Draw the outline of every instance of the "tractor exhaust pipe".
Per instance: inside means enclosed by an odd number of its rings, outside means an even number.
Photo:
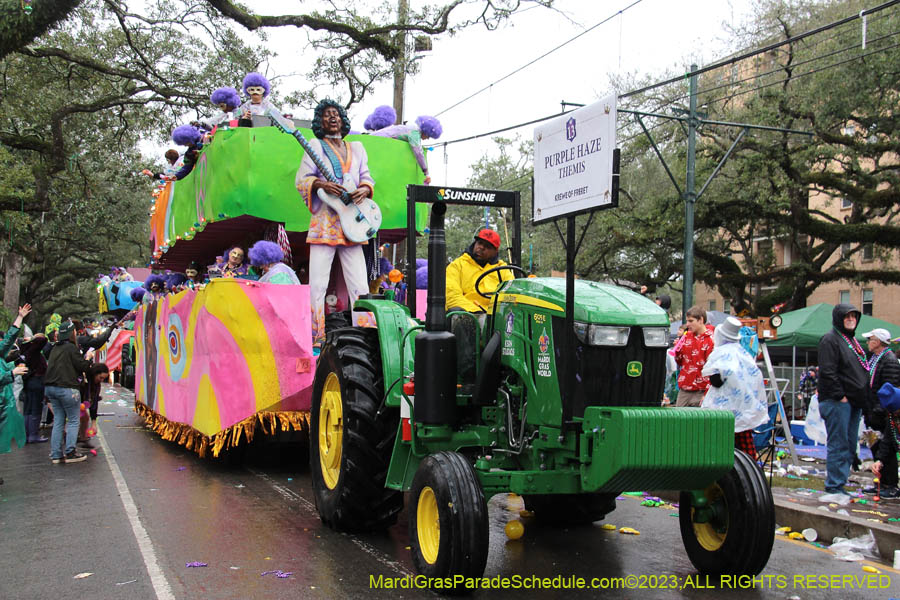
[[[453,425],[457,422],[456,388],[457,369],[456,338],[448,329],[446,313],[446,247],[444,226],[445,204],[437,202],[432,205],[428,246],[428,286],[425,330],[415,337],[415,359],[416,389],[415,422],[430,425]]]
[[[446,302],[446,247],[444,223],[444,216],[446,212],[446,205],[442,203],[433,203],[429,228],[428,253],[428,280],[427,303],[425,325],[426,331],[447,331]]]

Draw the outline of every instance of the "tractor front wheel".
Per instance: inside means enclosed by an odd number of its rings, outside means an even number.
[[[443,451],[427,457],[422,461],[414,477],[410,493],[410,505],[408,509],[410,542],[413,561],[418,573],[435,578],[446,578],[458,575],[468,578],[478,578],[483,575],[487,558],[489,537],[487,505],[479,482],[470,463],[459,453]],[[466,591],[441,589],[444,593]]]
[[[743,452],[735,450],[735,464],[731,471],[703,491],[710,510],[700,511],[695,507],[693,493],[683,491],[680,496],[679,520],[682,537],[689,559],[699,571],[706,574],[755,575],[762,571],[768,561],[774,542],[775,516],[773,498],[764,476],[758,466]]]
[[[327,525],[340,531],[368,531],[385,528],[395,523],[402,506],[402,493],[384,487],[399,420],[397,409],[387,409],[378,414],[384,388],[377,329],[347,328],[332,332],[316,364],[310,419],[310,446],[309,457],[315,503],[321,519]]]

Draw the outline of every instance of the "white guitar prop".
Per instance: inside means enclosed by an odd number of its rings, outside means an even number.
[[[276,109],[269,107],[265,113],[271,120],[273,125],[281,131],[290,134],[300,143],[304,150],[327,180],[340,185],[345,188],[352,187],[338,196],[331,195],[320,188],[317,192],[319,199],[338,214],[342,228],[344,237],[349,241],[358,243],[363,242],[374,237],[382,222],[382,216],[379,206],[370,198],[365,198],[358,204],[354,202],[350,195],[356,188],[352,183],[344,184],[337,180],[332,171],[317,154],[309,143],[293,124],[284,117]]]

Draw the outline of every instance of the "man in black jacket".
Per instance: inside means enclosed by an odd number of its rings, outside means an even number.
[[[833,328],[821,338],[818,348],[819,366],[818,395],[820,412],[826,424],[827,442],[826,476],[825,492],[849,494],[844,489],[856,451],[860,418],[868,398],[868,366],[865,353],[854,336],[861,312],[852,305],[841,303],[834,308],[832,317]]]
[[[881,496],[885,498],[900,498],[900,490],[898,490],[898,465],[896,453],[888,437],[893,434],[887,429],[887,416],[878,399],[877,392],[886,382],[900,388],[900,362],[888,346],[891,340],[891,332],[882,328],[877,328],[863,334],[871,354],[868,363],[870,371],[870,394],[868,404],[864,411],[865,420],[869,427],[882,432],[883,438],[872,447],[874,456],[883,456],[880,478]],[[873,494],[877,492],[877,485],[863,490],[866,493]],[[879,450],[888,450],[880,453]]]
[[[59,328],[59,341],[54,347],[49,357],[45,381],[45,393],[53,408],[54,414],[54,423],[51,435],[51,462],[55,464],[79,462],[85,460],[86,456],[75,449],[80,420],[80,409],[81,399],[79,389],[81,375],[90,368],[94,350],[90,348],[84,358],[76,345],[77,341],[75,327],[71,322],[63,322]]]

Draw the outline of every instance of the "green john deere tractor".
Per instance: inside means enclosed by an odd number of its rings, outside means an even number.
[[[718,410],[661,408],[668,323],[666,313],[645,297],[615,286],[585,281],[575,282],[574,353],[564,352],[565,280],[554,278],[521,278],[504,282],[493,295],[493,313],[482,322],[468,313],[448,317],[445,312],[444,203],[433,203],[429,239],[428,307],[424,324],[412,318],[406,306],[376,298],[360,299],[353,309],[374,313],[378,329],[351,327],[331,331],[316,366],[311,415],[311,473],[317,508],[323,522],[340,531],[366,531],[392,526],[403,506],[403,492],[409,492],[408,516],[412,558],[419,573],[432,577],[482,577],[486,562],[489,536],[487,498],[506,491],[520,494],[536,518],[563,525],[588,524],[614,510],[616,495],[629,490],[680,490],[680,529],[689,558],[701,573],[757,574],[764,568],[772,551],[775,522],[772,496],[760,469],[747,455],[734,449],[732,413]],[[475,366],[474,382],[459,377],[456,329],[461,325],[474,332],[474,344],[459,355]],[[561,375],[572,360],[577,378],[571,399],[564,398]],[[510,265],[498,269],[522,270]]]

